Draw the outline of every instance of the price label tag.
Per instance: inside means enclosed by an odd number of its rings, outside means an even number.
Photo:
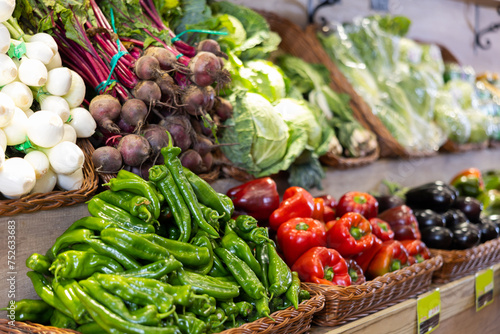
[[[435,330],[439,326],[440,318],[441,304],[440,295],[440,291],[438,287],[433,291],[425,294],[421,296],[417,299],[417,312],[418,334],[424,334],[429,333]]]
[[[476,311],[480,310],[493,302],[494,278],[494,273],[492,267],[487,269],[479,272],[475,274],[475,285],[476,307]]]

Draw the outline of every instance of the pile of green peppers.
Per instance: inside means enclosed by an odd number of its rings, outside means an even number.
[[[123,169],[106,184],[110,189],[97,195],[87,203],[90,215],[75,222],[59,237],[45,255],[34,253],[27,259],[28,275],[40,300],[22,300],[16,302],[16,320],[31,321],[63,328],[75,329],[82,333],[214,333],[265,317],[271,318],[274,311],[298,306],[301,301],[310,298],[307,291],[301,289],[297,273],[291,271],[279,255],[265,228],[257,226],[257,221],[252,216],[242,216],[232,219],[234,205],[228,197],[215,191],[208,183],[181,165],[179,158],[180,149],[171,145],[161,150],[165,164],[153,166],[149,171],[149,182]]]

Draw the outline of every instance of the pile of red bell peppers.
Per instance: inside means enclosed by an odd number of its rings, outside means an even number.
[[[236,212],[252,215],[274,232],[276,241],[282,256],[291,269],[299,274],[302,281],[324,284],[348,286],[354,284],[361,284],[365,281],[424,260],[430,258],[430,251],[420,239],[418,223],[410,208],[404,204],[378,215],[378,201],[368,193],[358,192],[347,192],[337,201],[331,196],[327,195],[316,198],[303,188],[290,186],[284,193],[281,201],[274,181],[267,177],[251,181],[231,189],[227,193],[234,203]]]

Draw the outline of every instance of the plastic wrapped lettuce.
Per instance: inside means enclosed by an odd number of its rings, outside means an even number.
[[[467,143],[471,135],[471,124],[469,119],[462,109],[455,104],[453,97],[447,90],[443,91],[439,91],[437,95],[435,110],[435,119],[437,123],[444,131],[450,140],[459,144]]]
[[[275,111],[271,103],[261,95],[244,91],[237,91],[228,98],[233,106],[233,117],[227,120],[221,136],[221,143],[231,143],[236,145],[220,147],[225,156],[237,166],[247,171],[257,177],[267,176],[289,168],[290,166],[306,147],[308,138],[303,129],[291,131],[282,116]]]

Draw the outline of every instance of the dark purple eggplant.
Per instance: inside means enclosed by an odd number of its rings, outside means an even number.
[[[491,222],[484,222],[486,223],[481,223],[477,225],[480,229],[481,233],[481,243],[498,238],[500,235],[500,227],[495,224]]]
[[[404,200],[400,197],[395,195],[383,195],[379,196],[375,196],[376,199],[378,203],[378,207],[379,213],[392,208],[395,207],[405,204]]]
[[[453,235],[452,231],[445,227],[439,226],[430,226],[421,230],[421,239],[429,248],[440,249],[449,249],[452,243],[453,239]]]
[[[448,185],[441,181],[436,181],[431,183],[427,183],[418,187],[412,188],[405,193],[406,205],[410,206],[413,209],[430,209],[439,213],[445,212],[451,208],[457,197],[456,191],[455,191]]]
[[[500,228],[500,215],[498,214],[492,214],[494,215],[485,216],[481,217],[481,223],[490,222],[495,224],[496,225]]]
[[[443,216],[443,215],[437,213],[429,209],[425,209],[427,210],[415,210],[414,213],[415,217],[416,217],[419,224],[419,229],[423,229],[430,226],[438,226],[445,227],[446,222]]]
[[[457,250],[462,250],[474,247],[480,244],[481,240],[481,232],[480,228],[476,225],[468,222],[463,223],[459,224],[452,230],[453,236],[453,240],[450,248]]]
[[[462,196],[457,198],[453,205],[453,208],[458,209],[463,212],[470,222],[475,223],[480,223],[480,215],[482,211],[483,207],[482,203],[478,199],[471,197],[466,197]]]
[[[469,221],[463,212],[457,209],[451,209],[447,211],[442,215],[445,220],[445,223],[446,227],[452,230],[458,225],[465,222],[469,223]]]

